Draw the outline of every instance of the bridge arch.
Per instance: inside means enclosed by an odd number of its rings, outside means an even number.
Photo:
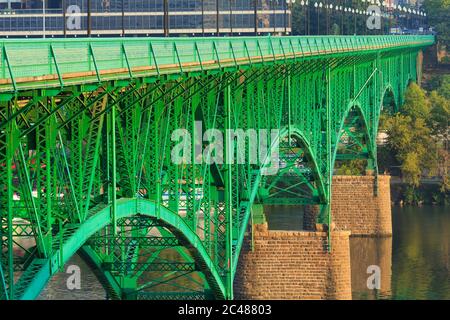
[[[190,246],[189,250],[196,264],[201,266],[209,285],[218,296],[215,298],[225,298],[227,294],[223,281],[220,275],[206,249],[203,245],[200,239],[190,228],[181,216],[162,206],[158,207],[154,202],[148,200],[131,198],[124,198],[117,201],[117,206],[116,219],[126,218],[141,215],[149,217],[161,222],[186,246]],[[87,242],[90,237],[112,223],[112,206],[108,205],[100,210],[81,224],[63,244],[61,249],[52,256],[47,263],[45,263],[25,290],[20,298],[26,300],[35,299],[58,269],[66,264],[71,257]],[[50,273],[50,269],[55,271]]]
[[[392,112],[395,113],[399,111],[399,98],[395,91],[393,87],[389,82],[384,88],[382,93],[381,96],[381,104],[380,113],[387,105],[385,104],[389,104],[392,109]]]
[[[293,127],[290,132],[291,136],[297,138],[305,147],[307,151],[306,156],[312,163],[313,175],[315,176],[315,180],[319,183],[319,195],[325,199],[325,182],[323,177],[319,169],[319,166],[317,162],[317,156],[314,151],[304,133],[298,128]]]
[[[318,158],[309,140],[301,129],[295,126],[284,126],[280,131],[276,143],[280,153],[279,156],[280,160],[279,164],[278,173],[274,176],[262,176],[263,183],[258,187],[260,196],[268,195],[274,198],[268,202],[262,201],[268,204],[295,204],[295,202],[307,201],[313,199],[300,199],[302,196],[309,197],[294,189],[289,189],[292,185],[286,188],[282,186],[287,176],[296,179],[293,183],[294,185],[306,182],[309,189],[315,195],[311,195],[319,198],[321,202],[325,202],[326,198],[325,181],[319,169]],[[289,199],[289,194],[294,190],[298,193],[295,198]],[[308,177],[317,184],[314,186],[307,182]],[[270,194],[272,189],[275,191],[276,196]]]
[[[355,112],[356,116],[356,120],[358,120],[362,126],[363,131],[361,132],[365,140],[366,145],[369,158],[373,158],[376,157],[373,150],[375,141],[370,134],[368,122],[366,116],[363,111],[363,108],[360,101],[356,100],[357,101],[350,101],[347,105],[346,109],[341,118],[338,129],[336,132],[336,144],[334,150],[332,150],[332,160],[330,166],[331,171],[335,166],[339,151],[339,144],[345,132],[346,121],[349,119],[352,112]]]

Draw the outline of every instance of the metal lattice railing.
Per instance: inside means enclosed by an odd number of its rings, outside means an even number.
[[[432,45],[434,36],[407,36],[366,36],[276,37],[235,37],[213,38],[161,38],[117,39],[108,38],[100,39],[73,39],[3,40],[0,44],[2,56],[0,63],[0,91],[16,91],[22,88],[49,86],[52,82],[56,86],[81,83],[141,75],[147,76],[188,71],[199,71],[207,69],[298,58],[358,51],[389,50],[408,47]]]

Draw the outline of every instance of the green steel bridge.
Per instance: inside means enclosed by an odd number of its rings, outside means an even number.
[[[383,105],[400,106],[408,83],[419,78],[421,49],[434,43],[433,36],[324,36],[320,37],[279,37],[100,39],[4,40],[0,42],[0,212],[1,222],[0,299],[35,299],[54,274],[64,270],[64,265],[78,251],[94,269],[111,299],[232,299],[234,278],[244,237],[252,237],[253,225],[262,218],[258,213],[263,204],[321,205],[318,222],[330,225],[331,185],[335,161],[366,159],[368,169],[377,174],[376,145],[379,118]],[[195,135],[199,122],[205,130],[213,128],[222,132],[228,129],[278,129],[275,139],[279,148],[277,175],[262,174],[271,165],[264,160],[220,164],[196,160],[193,152],[190,160],[177,165],[171,161],[172,131],[182,128]],[[234,139],[228,142],[227,156],[237,153]]]

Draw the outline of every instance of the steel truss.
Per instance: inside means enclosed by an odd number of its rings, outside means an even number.
[[[2,78],[0,82],[0,212],[1,224],[0,297],[4,299],[35,299],[48,281],[80,248],[84,258],[95,268],[111,298],[135,299],[204,298],[233,299],[233,281],[244,236],[252,227],[252,207],[256,204],[320,204],[323,209],[318,222],[329,224],[332,174],[335,161],[364,158],[376,174],[376,138],[383,99],[388,91],[398,108],[409,81],[417,81],[417,58],[419,50],[434,41],[427,37],[288,37],[276,38],[193,39],[179,40],[112,41],[110,45],[86,39],[79,40],[71,56],[86,55],[73,62],[81,72],[68,74],[70,61],[65,52],[72,47],[63,41],[38,42],[31,50],[29,65],[37,66],[34,71],[19,64],[18,43],[2,42]],[[263,175],[261,171],[268,168],[267,161],[259,159],[256,163],[226,164],[199,162],[195,151],[188,155],[190,163],[174,164],[171,155],[175,142],[170,138],[175,130],[184,129],[194,138],[199,121],[204,129],[216,129],[223,133],[228,129],[280,130],[275,140],[280,144],[277,175]],[[233,140],[223,156],[235,156],[237,142]],[[144,45],[147,49],[140,60],[134,44]],[[102,53],[110,53],[115,64],[108,63]],[[45,61],[39,65],[36,60],[45,50]],[[192,151],[206,146],[196,145],[191,141]],[[32,239],[32,244],[24,245],[21,239]],[[251,147],[247,142],[244,147],[247,156]]]

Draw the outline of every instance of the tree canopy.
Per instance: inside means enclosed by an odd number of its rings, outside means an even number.
[[[430,113],[430,103],[426,95],[425,91],[420,88],[416,83],[411,83],[408,89],[405,93],[405,99],[404,104],[401,109],[404,114],[410,116],[413,120],[420,119],[427,119]]]
[[[445,195],[449,189],[449,176],[447,167],[449,158],[448,142],[449,138],[450,100],[438,93],[442,91],[442,86],[428,94],[413,82],[408,88],[405,94],[405,100],[400,112],[394,115],[383,114],[380,121],[380,129],[387,134],[386,144],[379,147],[379,162],[380,168],[389,171],[393,167],[398,167],[403,180],[410,187],[409,191],[414,191],[420,184],[421,179],[425,176],[439,176],[442,182],[441,191]]]
[[[427,14],[428,21],[430,26],[433,26],[438,34],[438,39],[441,44],[448,48],[450,44],[450,0],[424,0],[423,6],[425,7]]]

